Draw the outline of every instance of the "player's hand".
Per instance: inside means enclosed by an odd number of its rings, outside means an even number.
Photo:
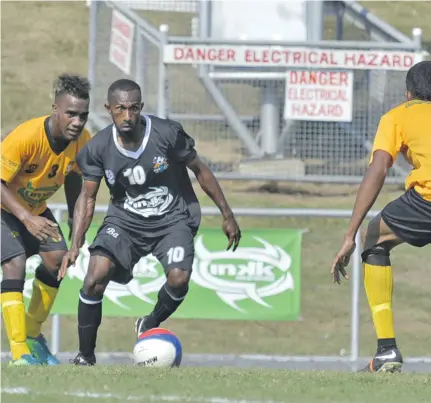
[[[74,248],[70,250],[69,250],[63,258],[61,266],[57,276],[57,280],[59,281],[63,278],[64,278],[67,272],[67,270],[70,266],[74,265],[79,255],[79,249]]]
[[[241,237],[241,232],[239,227],[233,215],[223,219],[223,221],[222,228],[229,241],[226,250],[229,250],[232,246],[233,244],[233,248],[232,251],[236,250],[239,244]]]
[[[349,265],[350,258],[356,247],[354,239],[349,237],[346,237],[339,252],[337,253],[332,265],[331,273],[333,278],[333,282],[340,284],[341,282],[341,278],[340,274],[347,280],[349,280],[349,276],[344,268]]]
[[[58,230],[58,225],[54,222],[44,217],[38,216],[31,216],[22,221],[29,232],[41,242],[46,242],[50,236],[52,238],[55,240],[60,241],[62,238]]]
[[[68,219],[69,233],[68,240],[71,241],[72,237],[73,220],[73,217],[69,217]]]

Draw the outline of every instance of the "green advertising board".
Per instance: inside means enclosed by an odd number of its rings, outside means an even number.
[[[300,271],[302,231],[294,229],[281,230],[277,229],[248,229],[243,232],[240,245],[235,252],[226,251],[227,239],[220,229],[201,229],[195,239],[195,258],[189,292],[184,302],[173,317],[178,318],[250,320],[296,320],[300,314]],[[107,316],[139,316],[149,313],[157,300],[157,294],[165,281],[163,269],[155,257],[151,255],[141,259],[134,269],[134,278],[126,286],[111,282],[104,295],[103,314]],[[61,287],[53,309],[53,313],[76,315],[78,304],[78,294],[88,266],[89,256],[87,242],[83,247],[75,266],[70,267]],[[24,293],[27,305],[31,293],[34,270],[41,261],[37,255],[27,261],[27,276]],[[97,227],[92,227],[87,234],[87,241],[91,243],[97,231]],[[63,226],[65,235],[69,233],[67,229]]]

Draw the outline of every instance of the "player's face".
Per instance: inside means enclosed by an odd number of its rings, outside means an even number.
[[[77,140],[81,134],[87,122],[89,113],[89,99],[82,99],[76,98],[66,93],[65,95],[61,96],[53,106],[53,114],[55,121],[60,133],[65,140],[70,141]]]
[[[117,91],[111,101],[109,105],[106,105],[107,110],[111,115],[118,131],[121,136],[128,137],[133,137],[135,130],[138,126],[140,118],[140,114],[144,105],[141,101],[141,96],[139,90],[133,90],[131,91]]]

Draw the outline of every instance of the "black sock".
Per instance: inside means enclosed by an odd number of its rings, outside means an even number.
[[[53,274],[48,271],[43,265],[44,264],[40,264],[36,269],[35,274],[35,278],[42,282],[43,283],[53,288],[59,288],[60,285],[62,280],[57,280],[53,275]]]
[[[96,345],[97,334],[98,328],[101,324],[102,312],[102,299],[96,299],[86,296],[81,289],[79,297],[78,318],[79,352],[86,358],[93,358]]]
[[[153,311],[147,318],[145,322],[146,327],[158,327],[160,323],[166,320],[173,314],[183,301],[188,291],[188,285],[182,287],[176,288],[170,287],[166,282],[158,294],[158,300],[155,306]]]
[[[378,339],[378,349],[377,347],[378,352],[382,352],[393,348],[397,348],[396,342],[395,338],[389,338],[385,339]]]

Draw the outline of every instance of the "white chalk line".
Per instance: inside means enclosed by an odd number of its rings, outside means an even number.
[[[241,400],[219,397],[191,397],[176,395],[144,395],[140,396],[136,395],[122,395],[110,393],[84,392],[83,391],[69,392],[65,391],[61,393],[44,393],[24,387],[17,387],[13,388],[0,388],[2,394],[15,395],[35,395],[43,397],[52,396],[66,396],[90,399],[108,399],[126,401],[144,401],[163,402],[177,402],[200,403],[284,403],[280,401],[266,400],[253,400],[241,399]]]
[[[267,355],[259,354],[183,354],[183,360],[206,362],[208,361],[215,362],[235,362],[242,361],[255,363],[255,364],[267,362],[272,363],[335,363],[352,364],[352,360],[347,356],[297,356]],[[118,359],[125,359],[132,360],[132,353],[124,352],[101,352],[96,354],[101,360]],[[422,357],[407,357],[403,359],[405,364],[420,364],[431,365],[431,356],[426,356]],[[66,359],[76,355],[76,352],[61,352],[55,355],[60,359]],[[10,359],[11,356],[9,352],[0,352],[0,359]],[[360,357],[358,361],[368,362],[373,357],[367,356],[365,357]]]

